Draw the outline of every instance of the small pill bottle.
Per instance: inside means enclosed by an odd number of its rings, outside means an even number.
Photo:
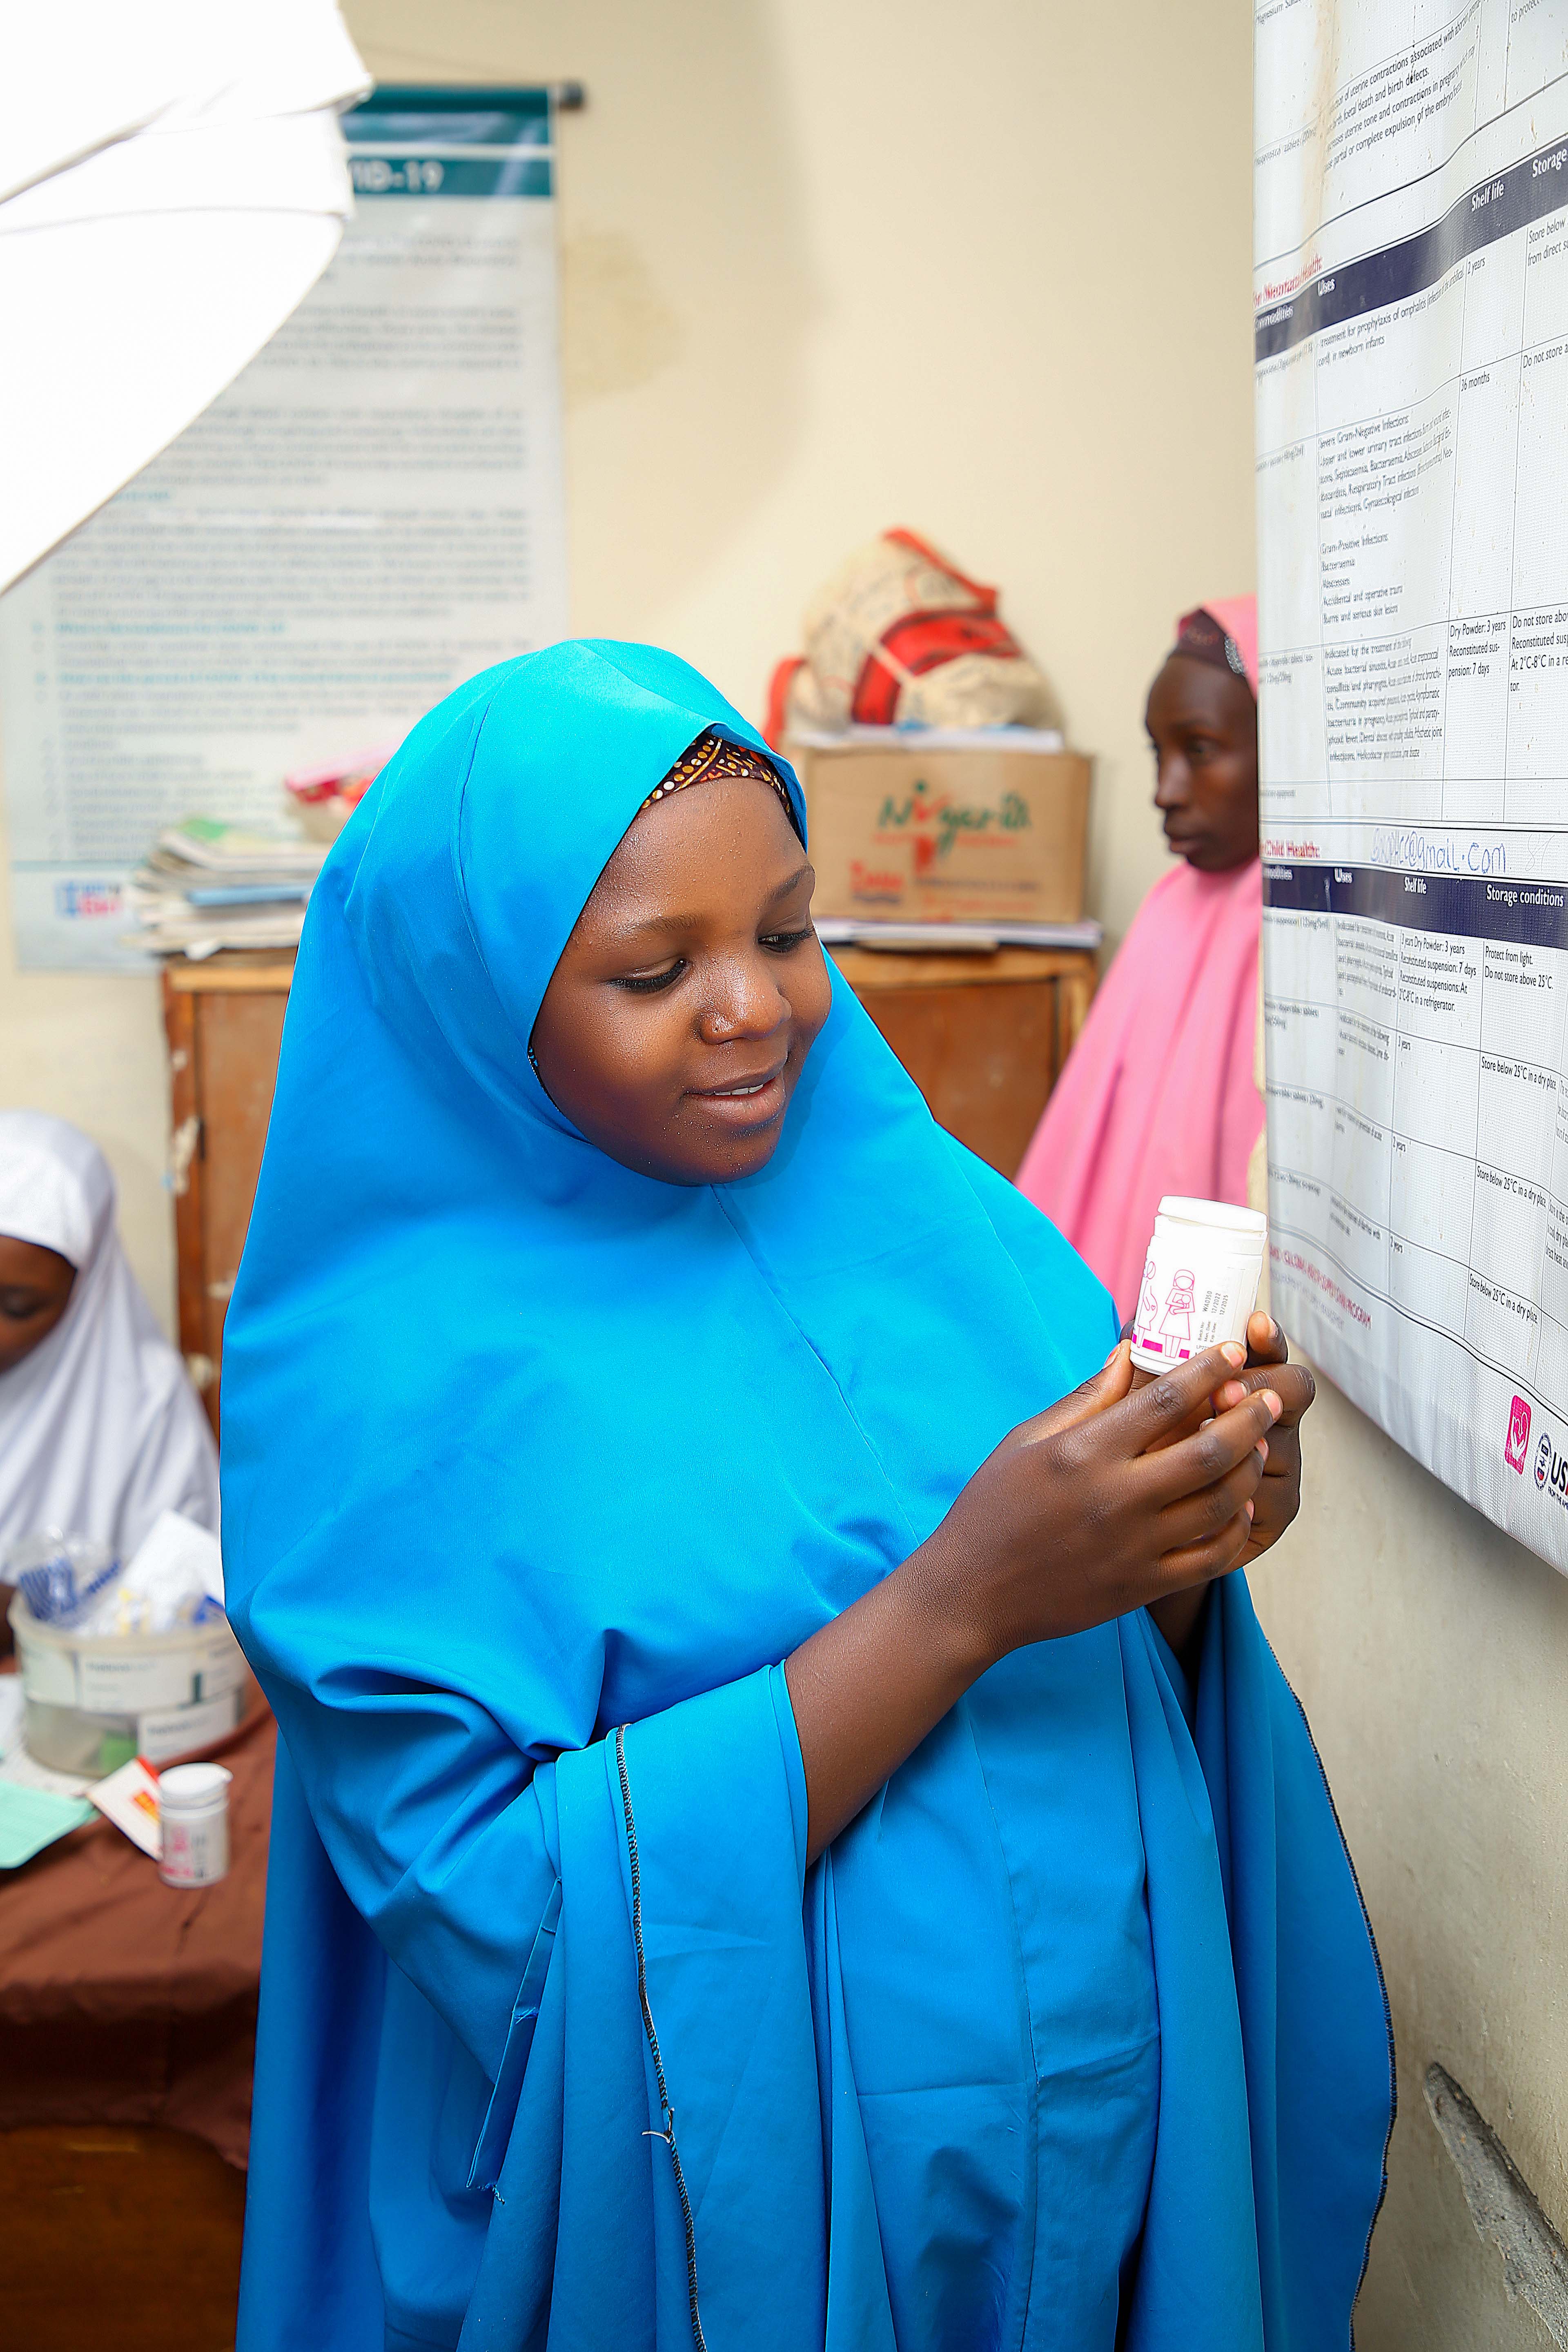
[[[159,1874],[166,1885],[181,1888],[201,1887],[222,1879],[228,1870],[228,1791],[232,1776],[224,1767],[204,1762],[172,1767],[159,1777],[159,1801],[163,1843]]]
[[[1162,1199],[1148,1249],[1135,1310],[1131,1353],[1132,1364],[1153,1373],[1173,1367],[1204,1349],[1233,1339],[1245,1343],[1247,1319],[1254,1310],[1267,1248],[1267,1220],[1261,1213],[1228,1204],[1180,1196]]]

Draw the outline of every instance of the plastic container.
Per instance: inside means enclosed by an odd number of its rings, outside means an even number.
[[[108,1547],[93,1539],[50,1528],[39,1529],[12,1548],[4,1563],[4,1582],[22,1590],[40,1622],[63,1629],[89,1613],[97,1599],[118,1581],[121,1567]]]
[[[195,1763],[173,1767],[159,1777],[159,1802],[163,1844],[158,1874],[166,1885],[180,1888],[201,1887],[223,1879],[228,1870],[228,1792],[232,1776],[224,1767],[212,1763]]]
[[[213,1743],[237,1728],[247,1694],[244,1659],[226,1618],[219,1616],[164,1633],[90,1637],[39,1623],[18,1591],[8,1610],[24,1694],[24,1739],[29,1753],[43,1765],[87,1778],[101,1778],[138,1753],[153,1765]]]
[[[1148,1371],[1160,1371],[1226,1340],[1245,1341],[1248,1318],[1255,1308],[1267,1246],[1267,1220],[1261,1213],[1228,1204],[1169,1195],[1161,1202],[1146,1258],[1134,1320],[1131,1362]]]

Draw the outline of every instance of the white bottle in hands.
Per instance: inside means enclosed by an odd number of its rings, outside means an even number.
[[[1179,1196],[1163,1198],[1149,1246],[1134,1316],[1131,1361],[1151,1373],[1172,1367],[1204,1349],[1231,1340],[1246,1343],[1247,1320],[1255,1307],[1267,1245],[1267,1220],[1261,1213],[1228,1204]]]

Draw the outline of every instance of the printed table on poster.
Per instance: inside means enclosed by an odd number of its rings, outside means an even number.
[[[1562,10],[1476,0],[1458,9],[1268,0],[1258,9],[1257,401],[1261,572],[1264,957],[1275,1310],[1338,1384],[1431,1469],[1561,1569],[1568,1570],[1568,51]]]

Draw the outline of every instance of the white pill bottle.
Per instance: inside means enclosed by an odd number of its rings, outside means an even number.
[[[1267,1247],[1267,1219],[1261,1213],[1228,1204],[1181,1196],[1162,1199],[1148,1249],[1134,1314],[1131,1360],[1139,1368],[1154,1372],[1173,1367],[1204,1349],[1233,1339],[1245,1344],[1247,1320],[1255,1307]]]
[[[205,1762],[170,1768],[160,1776],[159,1793],[162,1843],[160,1874],[165,1885],[180,1888],[203,1887],[224,1878],[228,1867],[228,1792],[232,1775],[222,1766]]]

